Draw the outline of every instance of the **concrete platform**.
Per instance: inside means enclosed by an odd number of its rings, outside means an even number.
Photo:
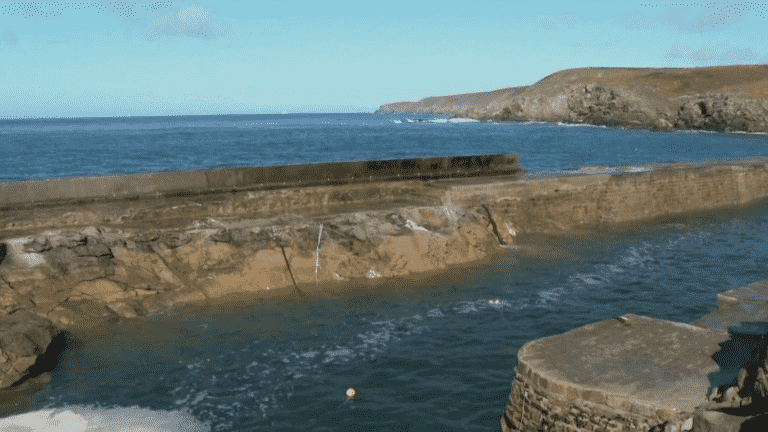
[[[709,330],[685,324],[630,314],[584,326],[566,333],[530,342],[522,347],[518,355],[520,372],[530,370],[531,376],[536,375],[538,382],[548,381],[546,388],[566,396],[580,395],[585,400],[619,409],[628,408],[632,411],[646,411],[650,406],[655,411],[661,409],[690,412],[705,400],[710,384],[708,375],[720,369],[712,357],[720,348],[720,344],[730,338],[727,332]]]
[[[718,310],[691,324],[686,324],[634,315],[613,318],[584,326],[565,333],[529,342],[520,349],[515,379],[507,406],[501,421],[503,430],[599,431],[664,430],[723,431],[760,421],[751,417],[762,412],[723,412],[707,411],[707,396],[716,388],[722,389],[737,385],[740,370],[753,361],[760,361],[768,328],[768,281],[762,281],[728,291],[718,296]]]

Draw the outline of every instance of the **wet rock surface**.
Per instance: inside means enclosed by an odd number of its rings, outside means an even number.
[[[39,356],[43,355],[58,332],[49,320],[26,310],[18,310],[10,314],[0,316],[0,388],[7,388],[26,377],[30,369],[36,362]]]

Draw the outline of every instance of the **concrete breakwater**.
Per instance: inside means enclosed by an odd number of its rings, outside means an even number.
[[[285,296],[306,297],[307,286],[332,285],[359,278],[375,279],[437,271],[487,260],[507,246],[525,247],[525,238],[537,234],[587,234],[601,229],[675,215],[745,204],[768,197],[768,161],[753,159],[729,162],[667,165],[610,170],[582,170],[583,174],[544,178],[509,170],[489,176],[351,182],[342,186],[322,185],[249,190],[242,184],[204,193],[157,193],[151,189],[140,196],[102,194],[99,199],[79,196],[48,201],[7,203],[0,217],[0,315],[8,317],[0,332],[0,386],[8,387],[25,378],[37,359],[45,353],[58,330],[75,330],[168,311],[178,305],[240,300],[242,295],[266,295],[280,290]]]

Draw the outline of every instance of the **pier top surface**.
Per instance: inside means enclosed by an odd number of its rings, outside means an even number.
[[[712,385],[711,379],[721,368],[712,356],[721,350],[721,344],[731,338],[727,332],[711,330],[695,326],[630,314],[590,324],[562,334],[533,341],[525,345],[518,354],[519,360],[541,378],[568,386],[602,393],[601,398],[617,395],[636,401],[646,402],[661,408],[691,411],[706,400],[706,396]]]

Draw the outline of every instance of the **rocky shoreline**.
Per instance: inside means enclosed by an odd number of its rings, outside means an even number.
[[[554,177],[503,175],[478,178],[389,181],[339,186],[288,187],[270,190],[232,190],[200,195],[163,197],[151,192],[143,198],[90,201],[82,199],[7,206],[0,216],[0,382],[6,388],[43,371],[33,367],[61,331],[75,332],[167,312],[180,305],[202,305],[281,291],[285,295],[304,299],[309,287],[342,285],[344,281],[381,280],[440,271],[488,260],[510,247],[547,249],[535,239],[542,235],[586,235],[614,227],[626,227],[672,216],[743,205],[768,197],[768,161],[753,159],[730,162],[666,165],[628,169]]]
[[[382,105],[377,113],[421,113],[444,114],[481,120],[562,122],[664,130],[691,129],[727,132],[768,132],[768,66],[761,65],[693,68],[584,68],[559,71],[529,86],[504,89],[483,93],[427,98],[417,102],[403,102]]]

